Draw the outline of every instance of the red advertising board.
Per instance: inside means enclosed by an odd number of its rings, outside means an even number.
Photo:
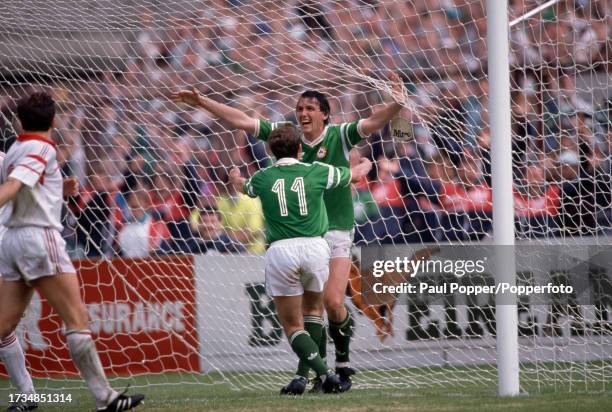
[[[198,342],[196,327],[196,296],[193,257],[186,256],[157,259],[128,260],[122,259],[76,261],[75,265],[81,282],[81,289],[91,320],[90,327],[103,365],[108,375],[125,375],[179,371],[199,371]],[[45,377],[76,374],[76,370],[70,359],[63,334],[62,323],[46,302],[35,294],[32,304],[17,333],[25,347],[28,367],[35,377]],[[6,373],[0,364],[0,373]]]

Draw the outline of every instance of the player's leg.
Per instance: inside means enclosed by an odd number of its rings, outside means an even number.
[[[89,329],[89,318],[85,305],[81,299],[78,279],[75,273],[64,273],[51,276],[42,277],[34,281],[34,285],[39,288],[44,296],[63,321],[66,329],[65,335],[69,351],[72,359],[96,401],[96,406],[100,408],[105,406],[119,394],[110,387],[106,378]]]
[[[74,273],[62,273],[52,276],[48,276],[37,279],[35,284],[41,291],[49,303],[62,319],[66,327],[66,340],[72,360],[81,374],[94,398],[99,411],[111,411],[116,412],[129,410],[143,402],[144,395],[134,395],[128,396],[120,394],[113,390],[107,380],[89,329],[89,316],[80,294],[78,279]]]
[[[23,228],[12,235],[23,240],[20,245],[24,252],[23,259],[18,259],[17,264],[23,277],[30,280],[31,284],[38,288],[65,324],[67,345],[72,359],[95,399],[98,410],[118,412],[129,409],[141,403],[145,396],[139,395],[127,396],[118,393],[111,388],[104,373],[89,327],[89,315],[80,294],[79,282],[74,268],[67,254],[65,242],[57,230],[38,228]]]
[[[4,281],[0,280],[0,359],[4,364],[9,376],[11,382],[16,388],[18,393],[29,394],[35,393],[34,386],[30,375],[26,368],[24,352],[15,333],[15,330],[32,296],[33,289],[29,287],[22,281]],[[36,404],[23,403],[8,406],[10,411],[13,408],[21,407],[21,410],[30,410],[36,407]]]
[[[350,337],[352,331],[348,328],[345,329],[339,326],[347,323],[350,319],[350,313],[345,304],[345,294],[349,276],[351,262],[349,258],[338,257],[330,259],[330,276],[325,288],[324,302],[330,323],[330,333],[337,349],[337,356],[344,357],[345,355],[339,354],[337,342],[335,335],[346,336]],[[348,363],[348,353],[346,356]]]
[[[275,296],[274,300],[277,313],[285,334],[288,338],[291,346],[299,359],[298,367],[298,371],[292,380],[280,390],[281,395],[300,395],[304,393],[308,382],[308,375],[311,363],[308,358],[313,349],[309,346],[316,346],[316,344],[307,331],[302,338],[296,339],[301,334],[305,332],[303,314],[301,310],[302,300],[302,296]],[[306,336],[311,340],[305,339]],[[328,369],[323,366],[325,371]],[[295,347],[293,341],[295,339]]]
[[[302,296],[275,296],[274,300],[278,316],[292,349],[301,361],[306,362],[310,368],[314,370],[317,376],[323,383],[323,391],[327,393],[336,392],[340,392],[340,381],[337,375],[328,370],[325,364],[318,353],[318,346],[304,329],[303,315],[302,310]]]
[[[305,290],[303,297],[302,305],[304,320],[304,328],[319,347],[319,354],[325,363],[326,351],[326,342],[320,342],[324,339],[326,339],[326,333],[324,338],[323,334],[325,330],[323,314],[324,313],[323,296],[321,292],[313,292]],[[299,361],[298,368],[296,375],[308,378],[310,369],[305,362]]]
[[[0,248],[0,287],[0,361],[4,364],[12,383],[16,388],[18,393],[29,394],[34,394],[35,390],[31,377],[26,367],[24,352],[16,335],[15,330],[32,297],[33,289],[26,284],[12,266],[12,258],[6,253],[12,251],[10,246],[14,243],[6,236],[2,236]],[[22,411],[33,410],[39,405],[35,402],[19,399],[18,401],[10,404],[7,411]]]
[[[327,368],[326,358],[326,353],[327,335],[325,329],[324,313],[323,296],[323,292],[317,292],[305,291],[303,300],[304,322],[304,327],[318,346],[320,355]],[[297,375],[308,377],[310,368],[304,361],[299,361]],[[312,393],[319,393],[323,391],[322,382],[318,377],[313,380],[313,386],[309,392]]]
[[[301,310],[303,296],[299,295],[297,296],[275,296],[274,299],[276,309],[281,325],[286,336],[290,337],[297,331],[304,330],[303,316]]]
[[[356,372],[350,367],[350,343],[353,333],[353,328],[354,324],[351,313],[345,305],[345,293],[350,271],[351,260],[348,258],[332,258],[330,262],[330,274],[325,291],[324,300],[329,322],[329,334],[334,343],[335,351],[335,361],[336,371],[346,385],[346,390],[350,389],[351,383],[350,377]]]
[[[276,296],[283,297],[293,298],[295,304],[301,305],[303,290],[299,277],[299,255],[296,251],[292,241],[290,239],[272,243],[265,255],[265,273],[266,291],[268,295],[274,298],[276,303]],[[280,393],[286,395],[298,395],[303,394],[306,388],[308,381],[306,377],[297,374],[285,387],[281,388]],[[303,329],[303,319],[295,320],[292,313],[288,314],[290,320],[282,319],[284,299],[280,298],[279,303],[281,306],[280,311],[277,305],[276,310],[286,335],[289,337],[293,330]],[[307,362],[298,361],[304,364],[306,369],[306,376],[310,368]],[[300,309],[299,313],[300,317],[302,313]]]
[[[65,323],[68,348],[72,359],[86,383],[95,400],[98,411],[112,411],[116,412],[128,410],[142,403],[144,395],[134,395],[128,396],[118,393],[112,389],[106,377],[89,328],[89,316],[84,303],[81,298],[78,279],[75,273],[63,273],[52,276],[42,277],[36,280],[35,284],[41,291],[49,303]]]
[[[355,373],[350,367],[350,342],[353,332],[353,320],[350,313],[345,305],[345,294],[349,279],[351,266],[350,249],[352,242],[352,231],[331,231],[326,234],[326,238],[331,245],[331,254],[329,275],[324,294],[324,302],[329,322],[329,333],[334,343],[336,354],[336,371],[350,389],[350,376]]]
[[[320,357],[326,362],[326,352],[327,336],[325,332],[323,294],[324,288],[329,276],[329,257],[331,252],[328,243],[321,238],[316,240],[312,240],[308,246],[303,250],[302,259],[302,274],[301,278],[304,289],[303,308],[305,330],[309,332],[314,341],[318,344]],[[317,393],[322,391],[322,381],[316,377],[310,393]],[[302,361],[298,366],[298,374],[305,372],[304,376],[308,376],[308,367]]]

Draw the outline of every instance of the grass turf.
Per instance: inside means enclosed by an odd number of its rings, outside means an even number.
[[[419,386],[406,384],[396,388],[384,387],[377,389],[363,389],[356,387],[346,394],[336,395],[307,395],[296,397],[281,397],[278,393],[278,388],[247,389],[237,390],[223,380],[219,374],[210,376],[169,374],[154,376],[141,376],[128,379],[114,379],[112,383],[115,388],[120,388],[128,383],[138,387],[131,389],[130,393],[144,393],[147,397],[144,407],[137,409],[143,412],[166,411],[197,412],[211,410],[238,411],[302,411],[306,410],[329,411],[468,411],[476,412],[501,410],[506,411],[601,411],[612,410],[612,384],[607,367],[600,378],[574,379],[570,383],[571,371],[564,380],[563,373],[556,373],[554,381],[544,374],[539,380],[525,379],[522,388],[531,394],[510,398],[496,397],[496,383],[489,378],[495,373],[493,367],[473,367],[460,370],[467,376],[488,376],[484,379],[462,380],[460,384],[453,383]],[[61,404],[41,404],[38,410],[63,412],[95,410],[92,399],[79,381],[69,380],[48,380],[36,379],[35,384],[41,393],[60,393],[72,395],[72,402]],[[397,382],[408,377],[412,381],[433,372],[430,368],[426,370],[410,369],[406,370],[384,371],[385,378]],[[261,374],[242,374],[238,375],[224,375],[234,382],[252,383],[265,382],[273,375]],[[10,391],[7,380],[0,380],[0,406],[6,405]],[[360,379],[374,381],[374,376],[380,376],[381,371],[363,371],[354,378],[358,384]],[[458,370],[454,368],[450,373],[457,374]],[[445,373],[439,368],[438,373]],[[66,387],[77,389],[60,389]]]

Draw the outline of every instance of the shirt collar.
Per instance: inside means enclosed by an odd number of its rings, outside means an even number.
[[[328,128],[329,125],[326,125],[323,131],[319,137],[310,142],[306,140],[306,139],[302,134],[302,143],[310,147],[312,147],[322,142],[325,135],[326,135]]]
[[[54,142],[50,139],[41,135],[32,133],[26,133],[18,135],[17,140],[22,142],[26,141],[35,140],[44,142],[48,144],[49,144],[55,148],[56,147],[55,142]]]
[[[280,166],[292,165],[300,162],[299,161],[299,160],[295,158],[289,158],[285,157],[278,160],[276,160],[278,161],[274,164]]]

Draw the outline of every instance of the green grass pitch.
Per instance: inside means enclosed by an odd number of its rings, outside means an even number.
[[[524,380],[523,389],[530,393],[512,398],[500,398],[496,396],[495,372],[492,367],[461,368],[465,376],[488,376],[487,381],[463,379],[457,384],[440,382],[434,385],[412,385],[405,383],[395,389],[382,383],[380,389],[359,389],[359,379],[371,382],[380,377],[381,371],[371,372],[362,370],[355,378],[356,385],[349,393],[338,395],[307,395],[296,397],[281,397],[276,389],[247,389],[237,390],[223,380],[220,375],[198,376],[182,374],[168,374],[156,376],[141,376],[128,379],[113,379],[112,384],[116,389],[131,383],[130,393],[141,392],[147,396],[145,405],[137,410],[144,412],[179,411],[184,412],[195,412],[212,410],[235,411],[446,411],[528,411],[532,412],[547,411],[612,411],[612,382],[609,365],[605,364],[594,380],[591,373],[589,380],[572,378],[568,373],[567,379],[563,379],[563,373],[555,375],[554,382],[544,374],[537,383],[532,377]],[[37,411],[46,412],[94,411],[95,407],[88,393],[79,381],[67,380],[48,381],[38,379],[35,383],[41,393],[60,393],[72,395],[72,403],[40,405]],[[385,371],[383,376],[391,382],[404,383],[407,377],[412,381],[433,372],[430,368],[422,371],[417,369]],[[226,375],[231,382],[270,385],[265,374]],[[5,407],[10,390],[6,378],[0,381],[0,412]],[[458,370],[454,368],[448,372],[455,375]],[[63,387],[80,388],[57,390]],[[279,374],[274,374],[276,381]]]

